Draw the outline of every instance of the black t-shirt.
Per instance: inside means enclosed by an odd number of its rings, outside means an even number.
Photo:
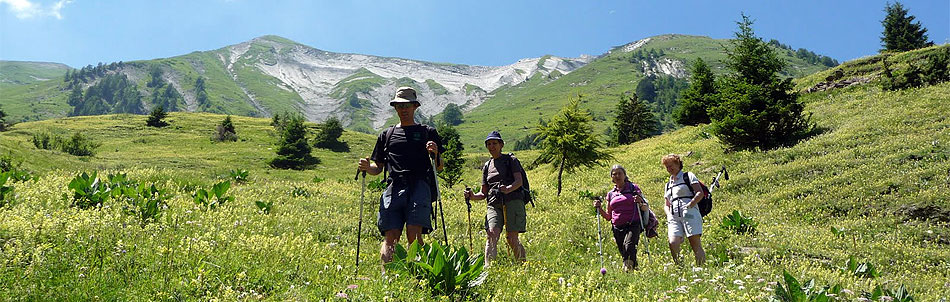
[[[384,148],[386,141],[385,136],[389,129],[384,130],[378,137],[371,159],[378,163],[385,163],[390,172],[394,174],[403,174],[417,176],[424,176],[427,172],[431,174],[431,164],[425,147],[427,141],[433,141],[437,144],[440,155],[445,151],[441,138],[435,128],[424,125],[417,124],[409,126],[395,126],[385,152]]]

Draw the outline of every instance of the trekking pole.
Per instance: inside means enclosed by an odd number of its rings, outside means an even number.
[[[468,198],[468,194],[466,194],[465,200],[467,208],[468,218],[468,232],[470,239],[470,250],[473,250],[473,242],[472,229],[471,214],[471,210],[472,206],[470,200],[470,198]],[[466,187],[466,192],[470,192],[472,190],[468,187]]]
[[[447,233],[446,226],[444,218],[444,208],[442,204],[441,199],[439,188],[438,178],[436,172],[436,158],[432,158],[430,162],[432,166],[433,176],[436,188],[436,197],[437,203],[439,210],[439,214],[441,218],[442,227],[444,238],[445,245],[448,246],[449,242],[447,237]]]
[[[360,250],[361,236],[361,232],[363,212],[363,207],[365,195],[366,183],[365,177],[367,172],[358,170],[355,179],[359,178],[360,172],[362,172],[361,193],[360,197],[359,216],[357,239],[356,259],[355,266],[354,277],[358,275],[359,256]]]
[[[600,260],[601,272],[602,276],[606,274],[606,269],[603,264],[603,253],[602,242],[601,219],[600,215],[599,210],[598,208],[595,208],[595,219],[597,220],[598,232],[598,241]]]

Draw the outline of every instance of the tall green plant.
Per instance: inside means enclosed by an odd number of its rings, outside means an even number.
[[[226,203],[234,200],[234,197],[226,195],[227,192],[231,185],[230,181],[223,181],[214,185],[210,191],[200,188],[192,195],[195,203],[207,209],[213,209]]]
[[[92,172],[92,175],[83,172],[72,179],[68,185],[68,187],[73,193],[71,205],[81,209],[85,209],[100,206],[106,202],[110,197],[110,188],[108,184],[100,180],[96,172]]]
[[[8,204],[11,204],[14,196],[13,191],[13,187],[9,186],[5,186],[6,182],[10,179],[9,172],[0,173],[0,208],[2,208]]]
[[[407,250],[400,245],[396,246],[393,261],[385,265],[387,270],[407,273],[421,280],[429,288],[433,295],[459,295],[464,296],[471,293],[471,289],[482,284],[487,276],[487,271],[484,271],[484,255],[470,256],[467,250],[463,247],[459,248],[443,247],[437,243],[427,244],[420,246],[418,240],[412,243]]]
[[[731,230],[738,234],[755,234],[756,230],[757,223],[750,217],[743,216],[738,210],[734,210],[731,214],[724,217],[723,218],[720,226],[724,229]]]
[[[557,193],[558,197],[562,190],[562,177],[564,170],[571,172],[580,167],[591,167],[603,164],[612,157],[607,151],[603,150],[604,144],[594,133],[589,113],[579,109],[580,97],[572,100],[569,105],[563,107],[546,125],[539,125],[536,131],[539,135],[541,153],[535,162],[536,165],[550,163],[558,166]]]
[[[802,284],[786,271],[783,270],[784,284],[779,283],[775,290],[774,294],[771,298],[771,301],[782,302],[826,302],[835,301],[835,297],[840,295],[841,291],[841,285],[836,285],[829,287],[815,287],[814,278]]]

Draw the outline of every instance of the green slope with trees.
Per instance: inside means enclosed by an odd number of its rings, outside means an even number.
[[[723,73],[726,54],[723,47],[728,44],[728,40],[719,40],[706,37],[671,34],[651,37],[649,41],[631,52],[624,52],[618,47],[587,65],[566,75],[549,77],[536,75],[529,80],[516,86],[499,88],[492,92],[494,96],[465,115],[465,122],[457,126],[466,148],[480,147],[480,142],[490,130],[500,130],[510,144],[532,134],[539,119],[549,119],[574,96],[582,95],[580,108],[590,111],[594,122],[595,132],[607,137],[606,130],[612,122],[614,111],[622,93],[629,92],[640,92],[639,99],[651,105],[661,124],[661,130],[668,131],[679,127],[673,122],[672,115],[680,91],[686,87],[686,78],[676,78],[663,74],[653,77],[648,86],[644,84],[645,70],[655,66],[655,61],[672,60],[681,62],[684,70],[698,58],[702,58],[716,75]],[[820,59],[816,61],[810,56],[799,57],[796,52],[779,46],[777,41],[771,45],[779,50],[779,57],[788,61],[788,67],[782,71],[783,76],[792,77],[802,76],[827,69]]]

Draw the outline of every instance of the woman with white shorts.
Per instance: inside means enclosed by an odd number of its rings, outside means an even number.
[[[695,257],[696,265],[701,266],[705,263],[705,253],[702,247],[700,238],[702,233],[702,217],[697,206],[699,201],[703,199],[705,195],[696,176],[691,173],[682,171],[683,164],[681,158],[673,153],[663,157],[661,161],[670,175],[669,181],[665,186],[665,209],[668,225],[669,248],[674,262],[679,263],[679,253],[684,237],[688,240]]]

